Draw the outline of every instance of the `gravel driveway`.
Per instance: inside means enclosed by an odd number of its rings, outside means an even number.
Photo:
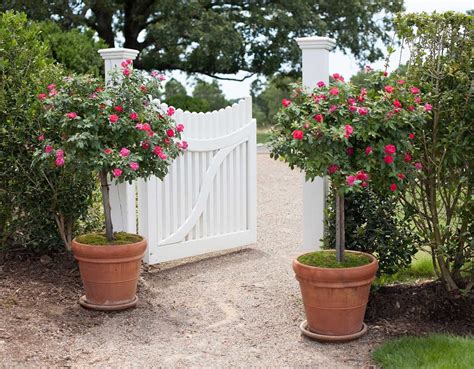
[[[299,245],[302,241],[302,175],[296,171],[292,172],[284,163],[271,160],[267,154],[258,154],[258,241],[256,245],[227,252],[149,267],[142,275],[139,292],[140,302],[136,309],[118,313],[89,313],[80,308],[72,299],[66,301],[71,305],[56,313],[68,327],[71,314],[81,317],[83,324],[93,318],[95,323],[74,329],[49,329],[51,339],[43,339],[34,346],[35,357],[45,365],[61,365],[77,367],[149,367],[153,366],[176,367],[256,367],[360,368],[369,363],[370,333],[356,342],[334,345],[317,343],[302,337],[298,327],[304,316],[299,290],[291,268],[291,260],[300,253]],[[0,357],[7,368],[11,355],[15,356],[15,364],[25,354],[12,338],[6,343],[12,346],[0,346]],[[37,324],[53,326],[60,318],[48,318],[47,323],[43,320]],[[31,313],[30,318],[33,322],[35,318]]]

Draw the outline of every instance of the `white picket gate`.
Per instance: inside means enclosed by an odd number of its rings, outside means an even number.
[[[182,258],[256,243],[256,121],[252,119],[251,98],[246,98],[231,106],[221,110],[205,113],[184,112],[178,108],[174,116],[176,122],[184,124],[183,138],[190,145],[184,154],[174,161],[167,176],[162,181],[155,177],[145,181],[140,180],[137,185],[122,184],[111,188],[112,216],[115,230],[136,231],[148,239],[148,249],[145,256],[145,261],[150,264]],[[138,190],[138,212],[135,203],[136,194]],[[162,108],[166,110],[167,106],[163,104]]]

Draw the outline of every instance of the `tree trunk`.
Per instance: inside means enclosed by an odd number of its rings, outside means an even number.
[[[111,210],[109,194],[109,186],[107,178],[107,172],[102,170],[99,174],[101,186],[102,199],[103,207],[105,218],[105,222],[106,236],[108,241],[112,241],[114,240],[112,220],[111,217]]]
[[[337,262],[343,262],[344,260],[345,234],[345,230],[344,209],[344,194],[339,193],[337,189],[336,198],[336,258]]]

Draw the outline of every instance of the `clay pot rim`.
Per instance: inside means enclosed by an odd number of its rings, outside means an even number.
[[[325,271],[344,270],[360,270],[368,267],[378,262],[377,258],[371,254],[366,253],[358,251],[348,250],[343,251],[346,253],[350,253],[368,256],[371,260],[371,262],[360,266],[352,267],[333,268],[327,267],[321,267],[309,265],[299,262],[298,258],[303,255],[314,252],[333,252],[333,250],[318,250],[304,253],[299,255],[294,259],[294,263],[295,263],[303,267]]]
[[[81,246],[93,248],[108,248],[125,247],[127,246],[140,244],[146,241],[145,237],[142,236],[138,234],[130,233],[131,234],[138,236],[142,238],[141,240],[136,242],[123,244],[113,244],[93,245],[85,243],[80,243],[82,242],[77,241],[77,237],[74,238],[71,243],[74,242],[76,245]],[[82,236],[83,235],[79,235],[78,237]]]

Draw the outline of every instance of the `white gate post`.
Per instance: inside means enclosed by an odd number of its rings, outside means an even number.
[[[136,211],[135,188],[135,184],[131,185],[125,182],[120,184],[112,183],[110,187],[110,197],[112,221],[114,229],[114,231],[123,231],[131,233],[136,233]],[[106,84],[109,80],[111,70],[116,67],[119,67],[122,61],[128,59],[135,60],[139,52],[137,50],[122,48],[111,48],[109,49],[102,49],[98,51],[105,63],[105,78]]]
[[[317,177],[311,182],[305,181],[303,189],[304,211],[303,249],[308,251],[320,249],[320,241],[323,237],[324,231],[324,211],[326,203],[327,187],[327,178]],[[302,73],[303,85],[308,88],[312,89],[316,87],[318,81],[329,82],[329,51],[333,49],[336,44],[334,40],[326,37],[305,37],[295,39],[302,50]]]

